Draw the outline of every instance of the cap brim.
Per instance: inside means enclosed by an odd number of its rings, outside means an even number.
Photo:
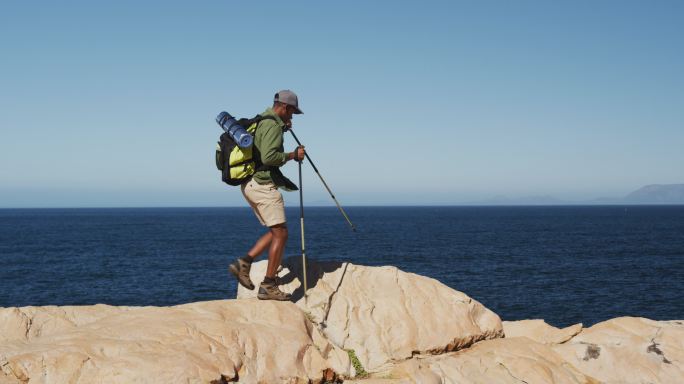
[[[294,114],[303,114],[303,112],[297,107],[295,107],[295,111]]]

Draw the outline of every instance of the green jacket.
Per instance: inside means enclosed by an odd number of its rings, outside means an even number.
[[[266,119],[261,121],[258,126],[255,133],[254,138],[255,157],[259,158],[263,165],[271,167],[267,170],[257,171],[252,177],[258,184],[265,184],[272,182],[278,187],[288,190],[298,190],[297,186],[284,176],[281,172],[279,168],[287,162],[289,155],[284,150],[283,142],[284,130],[286,125],[278,115],[270,108],[268,108],[260,115],[273,117],[276,120]]]

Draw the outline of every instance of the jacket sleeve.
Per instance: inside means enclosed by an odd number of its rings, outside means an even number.
[[[261,160],[264,165],[271,166],[281,166],[285,164],[289,157],[287,153],[281,151],[283,144],[283,140],[282,129],[276,124],[272,123],[270,124],[265,124],[257,130],[257,135],[259,138],[259,149],[261,156]]]

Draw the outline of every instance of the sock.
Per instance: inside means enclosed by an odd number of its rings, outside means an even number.
[[[240,259],[250,264],[253,262],[253,258],[248,255],[246,255],[240,258]]]
[[[268,284],[275,284],[276,282],[276,281],[275,277],[270,278],[272,277],[265,276],[263,282],[263,283]]]

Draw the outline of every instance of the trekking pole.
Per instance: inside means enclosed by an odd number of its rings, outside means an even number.
[[[343,209],[337,200],[318,170],[313,162],[307,153],[305,153],[305,156],[308,160],[316,173],[327,190],[337,206],[341,213],[355,233],[356,229]],[[290,132],[299,146],[302,145],[295,134],[292,129],[289,129]],[[301,167],[301,162],[300,165]]]
[[[300,214],[301,243],[302,257],[303,279],[304,297],[306,301],[307,295],[307,288],[308,290],[307,281],[306,256],[305,253],[305,242],[304,219],[303,197],[302,182],[302,165],[303,159],[298,161],[299,175]]]

